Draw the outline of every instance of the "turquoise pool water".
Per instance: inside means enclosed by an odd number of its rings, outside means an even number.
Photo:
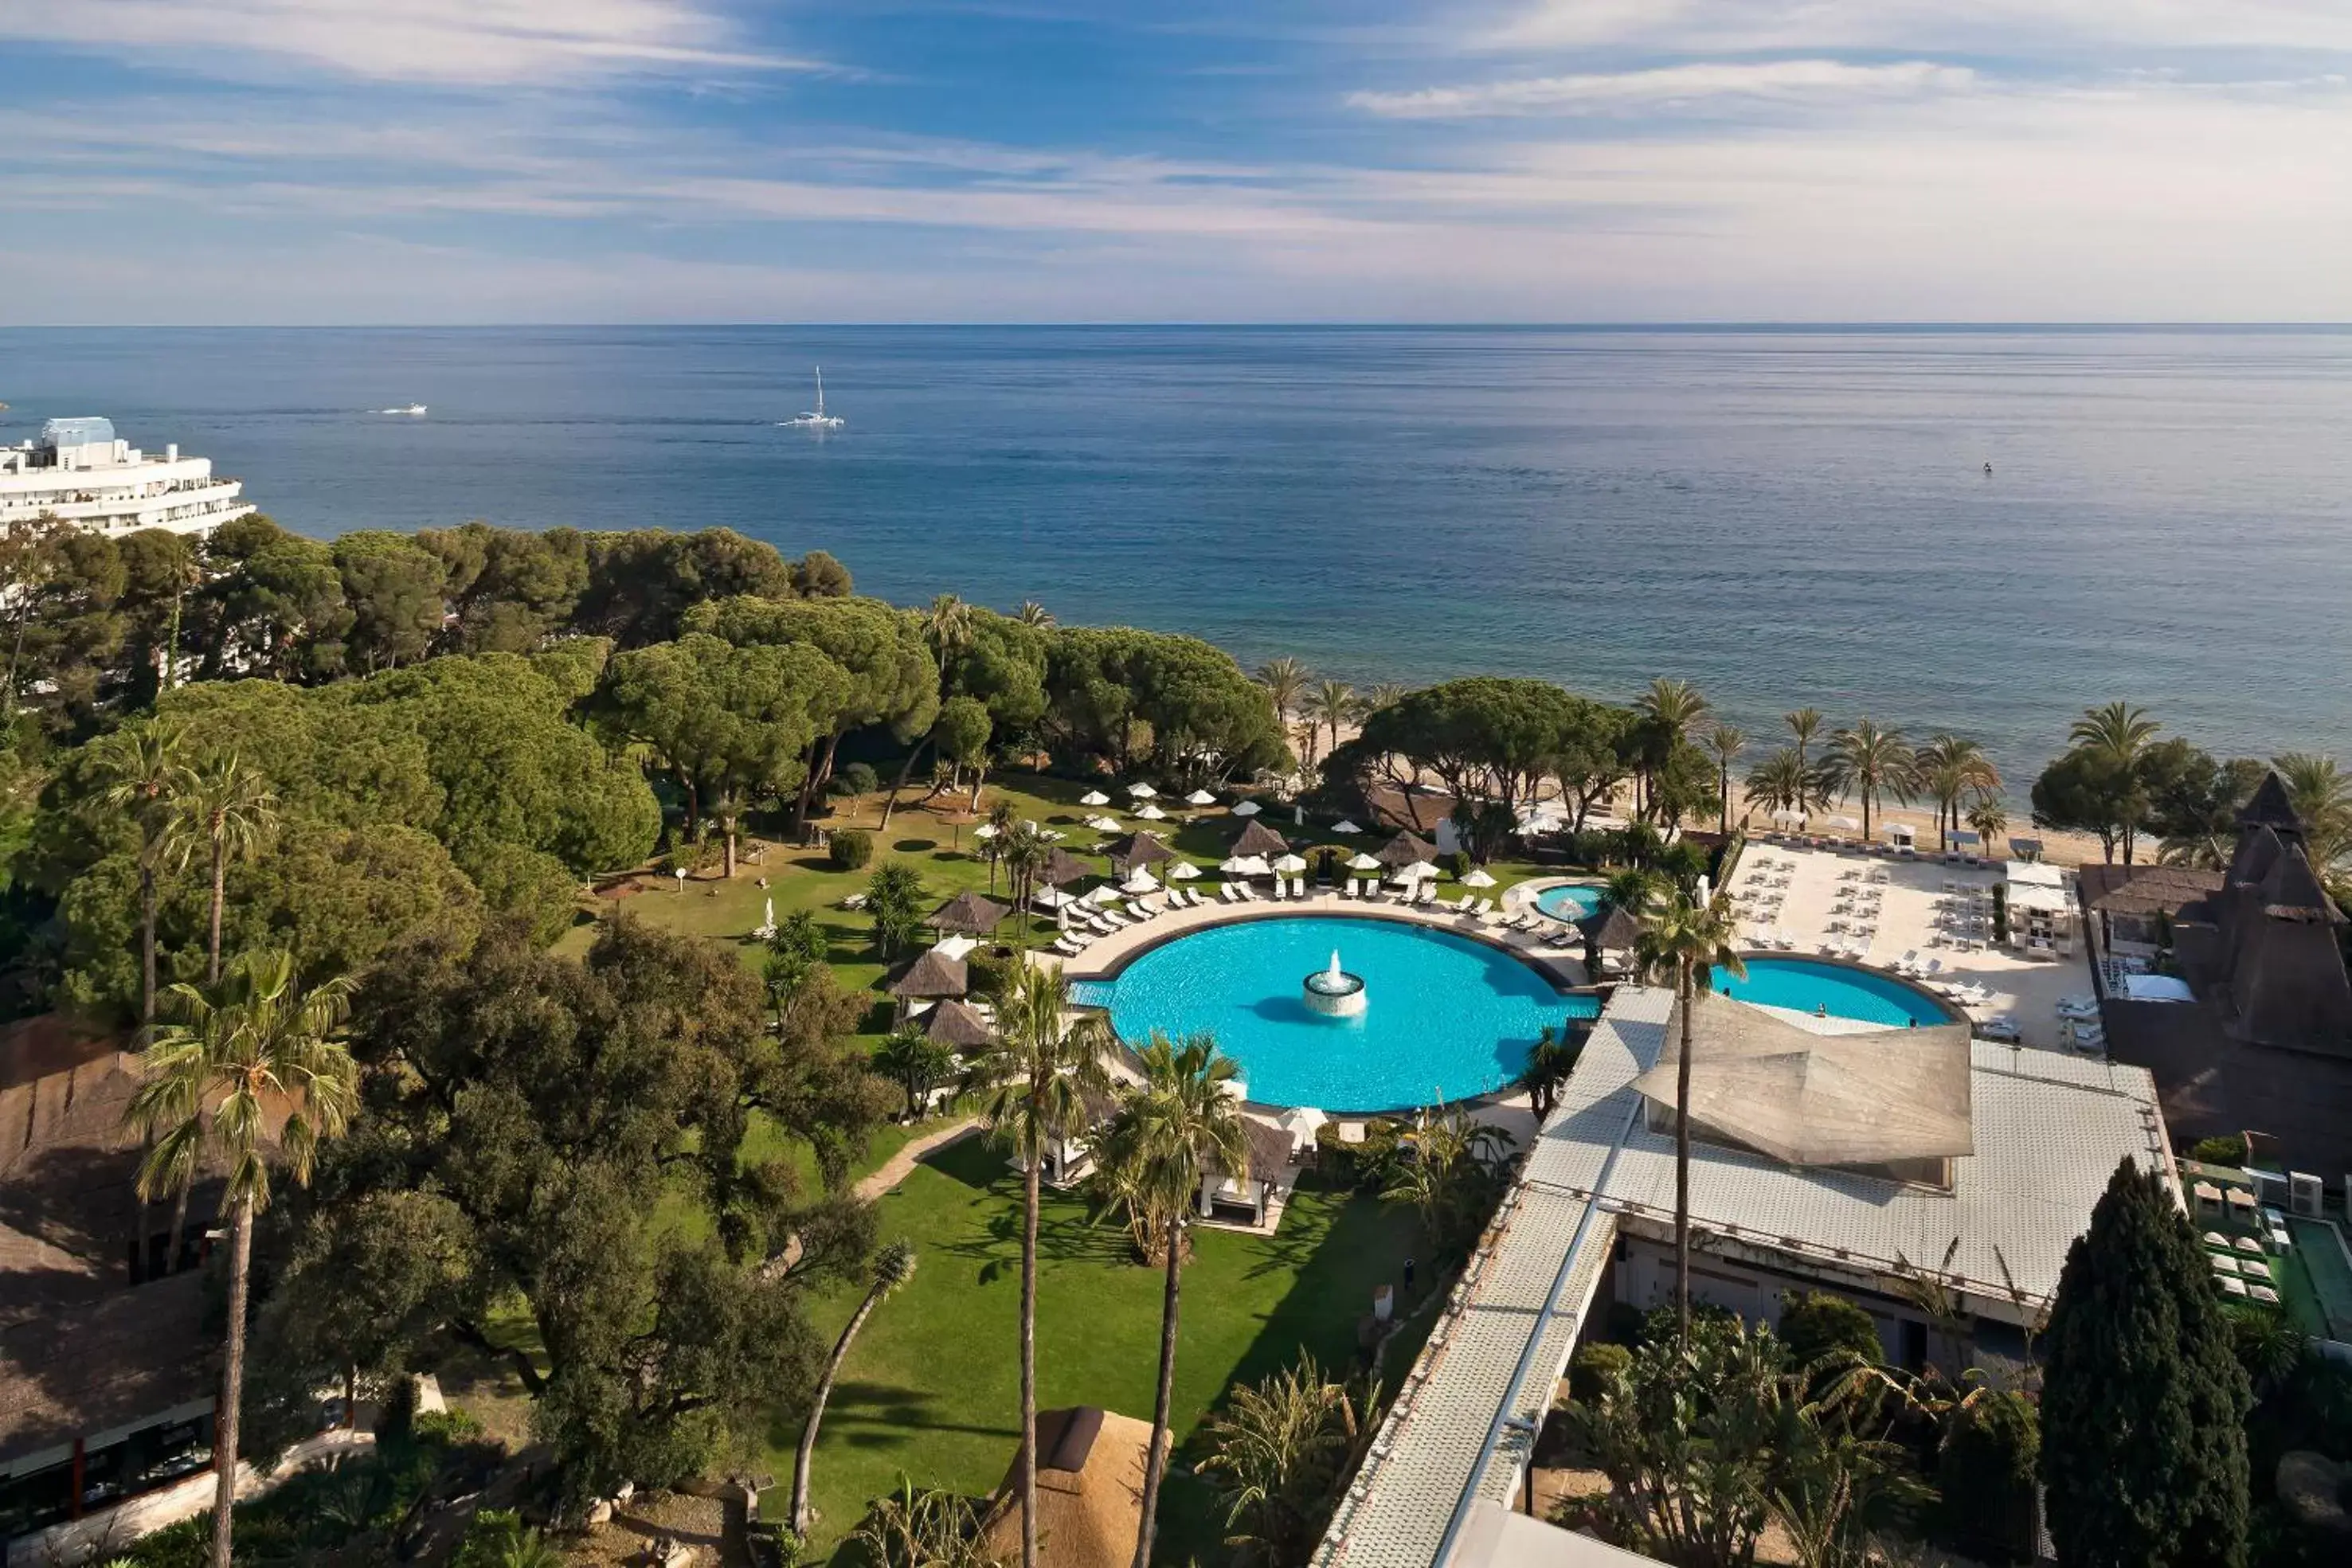
[[[1543,891],[1536,897],[1536,906],[1542,913],[1570,923],[1580,922],[1597,912],[1603,901],[1604,890],[1592,884],[1560,884]]]
[[[1915,1023],[1924,1026],[1947,1021],[1949,1015],[1928,995],[1901,980],[1858,968],[1795,958],[1757,956],[1745,959],[1746,978],[1735,978],[1722,967],[1714,970],[1713,984],[1722,993],[1749,1003],[1811,1013],[1825,1009],[1829,1015],[1894,1027]]]
[[[1251,1099],[1350,1113],[1401,1109],[1487,1092],[1517,1078],[1540,1028],[1598,1014],[1595,998],[1561,996],[1538,973],[1490,946],[1429,927],[1361,918],[1300,915],[1219,925],[1178,938],[1139,956],[1112,981],[1079,981],[1073,988],[1082,1004],[1106,1007],[1121,1039],[1139,1043],[1156,1028],[1174,1037],[1206,1030],[1240,1063]],[[1299,999],[1304,976],[1326,967],[1335,948],[1345,969],[1366,978],[1369,1007],[1360,1017],[1340,1019],[1312,1014]]]

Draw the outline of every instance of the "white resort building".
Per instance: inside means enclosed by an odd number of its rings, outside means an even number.
[[[36,440],[0,449],[0,528],[48,515],[89,531],[118,535],[150,528],[200,535],[257,509],[242,497],[242,481],[214,476],[210,459],[182,455],[174,444],[159,455],[143,452],[117,437],[110,419],[89,417],[48,420]]]
[[[1692,1017],[1692,1295],[1757,1322],[1777,1322],[1785,1292],[1827,1291],[1859,1303],[1875,1319],[1890,1361],[1997,1365],[2023,1354],[2025,1330],[2053,1300],[2066,1254],[2121,1160],[2171,1174],[2172,1162],[2150,1074],[2132,1066],[1971,1039],[1965,1022],[1891,1029],[1702,996]],[[1529,1519],[1498,1520],[1520,1501],[1530,1448],[1579,1340],[1601,1337],[1612,1302],[1644,1309],[1672,1301],[1675,1190],[1674,1104],[1679,1029],[1670,991],[1627,986],[1614,992],[1503,1207],[1403,1385],[1314,1559],[1319,1568],[1478,1568],[1489,1563],[1621,1561]],[[1923,1308],[1940,1296],[1937,1323]]]

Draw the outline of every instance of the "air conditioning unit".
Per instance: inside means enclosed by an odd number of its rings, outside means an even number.
[[[2290,1208],[2294,1214],[2315,1218],[2320,1217],[2323,1206],[2323,1186],[2320,1176],[2307,1173],[2289,1172]]]

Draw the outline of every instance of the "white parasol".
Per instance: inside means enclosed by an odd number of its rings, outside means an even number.
[[[1482,889],[1496,885],[1496,879],[1482,867],[1475,867],[1461,879],[1463,886]]]
[[[1139,781],[1128,786],[1127,791],[1131,797],[1141,800],[1151,800],[1158,792],[1150,783]]]
[[[1347,862],[1349,869],[1358,872],[1375,872],[1381,869],[1381,862],[1370,854],[1360,852]]]
[[[1294,853],[1286,853],[1271,862],[1270,868],[1274,873],[1285,875],[1297,874],[1305,872],[1307,863],[1303,858]]]
[[[1167,874],[1171,881],[1189,881],[1197,879],[1202,874],[1199,866],[1190,861],[1179,861],[1172,863]]]
[[[1240,817],[1251,817],[1258,814],[1262,808],[1255,800],[1244,800],[1233,808],[1232,814]]]
[[[1333,825],[1330,831],[1336,834],[1346,835],[1360,834],[1364,830],[1350,820],[1344,819]]]
[[[1079,804],[1089,807],[1099,807],[1109,804],[1109,798],[1098,789],[1093,789],[1079,798]]]
[[[1195,807],[1206,807],[1215,803],[1215,797],[1204,789],[1197,789],[1184,798],[1188,803]]]
[[[1220,863],[1220,873],[1230,878],[1247,878],[1271,875],[1273,872],[1263,856],[1232,856]]]

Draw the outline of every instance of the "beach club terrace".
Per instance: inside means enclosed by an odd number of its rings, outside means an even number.
[[[2021,1356],[2025,1329],[2052,1301],[2066,1252],[2121,1160],[2171,1176],[2172,1160],[2152,1081],[2143,1069],[1970,1038],[1964,1024],[1892,1030],[1832,1019],[1813,1019],[1710,996],[1693,1013],[1693,1296],[1772,1323],[1789,1290],[1831,1291],[1868,1310],[1893,1360],[1976,1364]],[[1517,1507],[1530,1447],[1578,1341],[1599,1333],[1612,1301],[1645,1309],[1671,1301],[1675,1176],[1673,1082],[1679,1030],[1671,992],[1628,985],[1612,996],[1561,1097],[1394,1403],[1314,1558],[1324,1568],[1421,1568],[1471,1560],[1495,1534],[1494,1510]],[[1965,1343],[1948,1346],[1906,1288],[1932,1281],[1963,1314]]]

